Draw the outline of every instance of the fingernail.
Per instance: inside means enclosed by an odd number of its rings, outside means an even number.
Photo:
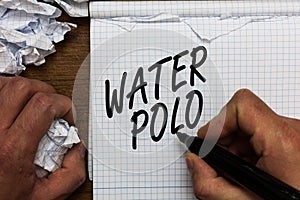
[[[194,165],[193,160],[191,158],[187,157],[186,156],[185,161],[187,166],[190,172],[191,173],[192,173]]]
[[[81,143],[80,146],[80,154],[81,158],[84,158],[85,157],[86,149],[83,143]]]

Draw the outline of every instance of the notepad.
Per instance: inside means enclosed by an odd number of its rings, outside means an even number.
[[[93,182],[93,195],[95,199],[195,199],[189,174],[184,161],[185,148],[181,146],[174,134],[177,128],[191,135],[196,135],[197,130],[214,116],[239,88],[248,88],[258,95],[275,111],[282,115],[300,118],[300,70],[299,66],[300,56],[300,4],[296,1],[256,2],[244,1],[201,2],[191,1],[164,1],[122,2],[92,1],[90,5],[91,27],[90,105],[89,146],[89,174]]]

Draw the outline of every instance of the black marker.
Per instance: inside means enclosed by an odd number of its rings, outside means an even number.
[[[250,190],[259,196],[266,200],[272,200],[276,199],[285,200],[300,200],[300,191],[290,186],[253,165],[250,163],[233,154],[221,147],[216,144],[213,148],[203,159],[206,162],[222,176],[227,179],[236,183]],[[178,132],[177,136],[181,142],[185,144],[188,147],[189,151],[198,155],[199,155],[200,148],[204,140],[200,138],[187,135],[187,134]]]

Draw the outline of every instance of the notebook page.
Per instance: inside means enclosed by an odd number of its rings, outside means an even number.
[[[194,2],[190,4],[179,2],[168,4],[164,2],[118,2],[118,6],[113,6],[114,2],[91,2],[91,47],[92,51],[91,64],[91,103],[93,115],[91,121],[91,132],[93,140],[90,144],[93,157],[93,187],[95,199],[194,199],[190,178],[183,159],[184,149],[170,132],[171,116],[174,111],[174,102],[177,96],[186,99],[186,94],[194,89],[200,91],[203,96],[203,108],[200,119],[195,128],[188,130],[185,118],[187,100],[179,103],[182,108],[178,110],[176,125],[183,124],[189,134],[196,135],[196,130],[212,118],[239,88],[248,88],[252,90],[277,112],[283,115],[299,118],[300,114],[299,93],[300,73],[297,64],[299,60],[300,26],[299,7],[299,3],[293,2],[274,2],[265,4],[265,10],[261,8],[262,2],[245,3],[227,2]],[[139,90],[134,99],[133,109],[129,109],[129,98],[124,97],[124,104],[122,112],[117,113],[115,109],[112,118],[107,117],[105,97],[105,79],[110,81],[110,95],[115,88],[119,93],[123,72],[127,73],[125,84],[125,97],[131,90],[139,67],[143,68],[144,79],[147,83],[145,90],[148,102],[146,105]],[[153,141],[150,134],[150,125],[153,114],[150,108],[158,102],[154,97],[155,83],[155,70],[150,73],[149,68],[152,64],[168,56],[172,56],[172,60],[163,65],[159,100],[167,106],[168,114],[166,130],[162,138],[157,142]],[[185,50],[190,51],[178,62],[182,65],[190,66],[192,59],[190,54],[195,47],[204,47],[207,51],[207,57],[200,71],[208,81],[204,83],[197,79],[194,86],[190,86],[190,72],[188,67],[180,72],[177,78],[178,82],[186,80],[187,84],[176,92],[172,92],[172,75],[173,59],[176,54]],[[133,148],[133,139],[132,134],[133,124],[130,120],[134,111],[146,110],[150,118],[144,131],[137,135],[136,149]],[[190,121],[197,115],[197,103],[196,98],[192,106],[195,106],[194,113],[190,113]],[[156,118],[157,128],[164,119],[161,112]],[[210,6],[211,17],[207,15],[203,5]],[[183,13],[177,12],[187,4],[188,9]],[[128,14],[135,13],[131,17],[121,16],[118,13]],[[145,6],[150,13],[144,14]],[[246,9],[252,12],[243,13]],[[168,12],[160,12],[163,8]],[[144,118],[139,118],[142,123]]]

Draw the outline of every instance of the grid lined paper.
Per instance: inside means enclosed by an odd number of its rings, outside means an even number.
[[[132,127],[130,117],[134,111],[141,109],[149,110],[157,102],[153,97],[155,74],[148,72],[148,67],[160,59],[169,55],[173,56],[177,53],[190,47],[203,46],[208,50],[208,58],[200,71],[206,76],[207,80],[205,84],[198,81],[194,87],[187,85],[175,93],[170,90],[172,61],[162,68],[160,101],[168,105],[168,114],[172,113],[174,100],[178,95],[182,101],[178,113],[177,124],[184,123],[184,116],[186,101],[184,101],[186,93],[195,88],[202,92],[204,100],[203,110],[199,124],[194,130],[183,129],[190,134],[196,134],[196,130],[212,118],[239,88],[250,88],[278,113],[286,116],[300,118],[300,68],[298,67],[300,51],[300,20],[299,13],[300,3],[283,1],[269,2],[236,2],[228,1],[223,2],[90,2],[91,18],[91,107],[89,151],[90,155],[90,175],[93,180],[94,199],[194,199],[190,178],[183,157],[184,150],[170,132],[170,116],[163,139],[157,143],[152,142],[147,128],[138,137],[138,149],[134,151],[131,147],[132,139],[130,131]],[[136,94],[133,111],[128,109],[128,101],[125,97],[123,113],[119,114],[115,113],[112,119],[107,118],[105,108],[105,80],[109,79],[111,83],[111,90],[115,88],[119,90],[122,73],[127,72],[125,94],[129,92],[137,70],[141,65],[144,70],[144,77],[148,84],[146,88],[146,93],[149,101],[147,105],[141,99],[140,92]],[[188,68],[178,74],[178,81],[190,80]],[[189,66],[191,60],[187,55],[179,63]],[[197,107],[193,107],[191,117],[197,112]],[[163,120],[158,117],[157,124]]]

